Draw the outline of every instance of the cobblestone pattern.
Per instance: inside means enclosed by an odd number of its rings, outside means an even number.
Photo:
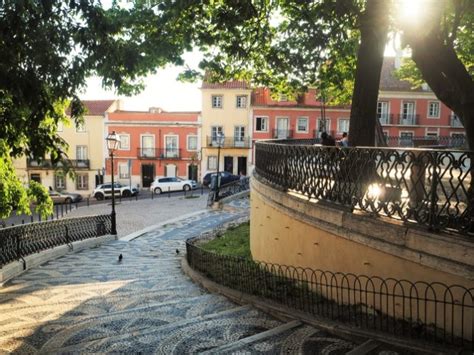
[[[186,239],[235,220],[248,218],[248,201],[236,201],[226,211],[211,211],[173,223],[167,224],[130,242],[116,240],[97,248],[86,250],[50,262],[10,281],[0,292],[0,353],[108,353],[112,352],[133,353],[181,354],[209,351],[266,332],[281,326],[282,322],[248,306],[237,306],[221,296],[208,294],[181,272],[180,259],[184,252],[184,244]],[[311,353],[340,354],[356,347],[352,343],[307,326],[301,325],[274,336],[246,343],[236,352],[255,353]],[[123,255],[122,262],[118,260],[119,253]]]

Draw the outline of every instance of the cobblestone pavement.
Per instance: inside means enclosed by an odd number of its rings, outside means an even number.
[[[248,200],[239,200],[223,211],[210,211],[162,226],[132,241],[119,240],[110,242],[99,247],[68,255],[27,272],[0,289],[0,352],[17,353],[104,353],[108,352],[174,354],[203,352],[269,354],[279,353],[344,354],[358,345],[296,321],[284,323],[249,306],[239,306],[218,295],[210,294],[197,286],[180,270],[180,258],[184,253],[185,239],[227,222],[248,218]],[[123,255],[123,261],[118,261],[119,253]]]

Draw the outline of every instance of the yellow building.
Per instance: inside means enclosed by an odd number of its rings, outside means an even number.
[[[65,176],[62,170],[53,167],[50,160],[45,160],[40,163],[32,159],[20,159],[15,161],[15,167],[17,170],[17,174],[25,183],[30,180],[34,180],[39,182],[43,185],[59,191],[65,190],[68,192],[78,193],[84,196],[88,196],[100,181],[104,173],[105,161],[105,155],[104,151],[105,147],[105,136],[104,123],[107,113],[112,112],[119,108],[119,101],[113,100],[92,100],[83,102],[87,110],[84,119],[84,124],[76,127],[73,121],[68,125],[59,124],[58,129],[58,133],[69,145],[67,153],[75,173],[75,178],[73,179],[69,176]]]
[[[251,106],[251,87],[243,81],[233,81],[220,84],[204,82],[202,86],[202,114],[201,145],[202,149],[201,162],[201,176],[214,171],[227,171],[235,175],[242,174],[247,175],[251,152]],[[219,154],[217,140],[218,134],[223,134],[225,138]]]

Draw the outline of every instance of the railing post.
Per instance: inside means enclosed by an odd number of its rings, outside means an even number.
[[[438,163],[437,159],[438,157],[438,152],[434,151],[432,154],[432,161],[433,165],[432,170],[431,193],[430,204],[430,229],[435,230],[440,229],[436,226],[438,225],[437,210],[437,203],[438,199],[437,195],[438,173]]]
[[[65,236],[66,242],[68,245],[70,241],[69,240],[68,226],[66,224],[65,229]]]

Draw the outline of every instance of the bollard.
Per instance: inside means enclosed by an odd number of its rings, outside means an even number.
[[[61,217],[65,216],[64,215],[64,208],[62,203],[61,205]]]
[[[154,197],[154,192],[152,189],[151,194],[151,198],[153,201]]]
[[[34,222],[34,218],[32,214],[30,217],[31,221],[32,224]]]
[[[22,224],[25,224],[25,222],[23,218],[22,220]]]
[[[184,193],[185,198],[187,194],[187,190],[185,188]]]
[[[89,203],[89,196],[87,199],[87,206],[88,208],[90,204]]]
[[[171,197],[170,192],[170,187],[168,187],[168,198],[170,198]]]
[[[59,217],[59,205],[56,204],[56,219],[60,218]]]
[[[41,222],[41,214],[39,214],[38,217],[38,221]]]
[[[201,197],[203,194],[203,185],[201,185]]]

